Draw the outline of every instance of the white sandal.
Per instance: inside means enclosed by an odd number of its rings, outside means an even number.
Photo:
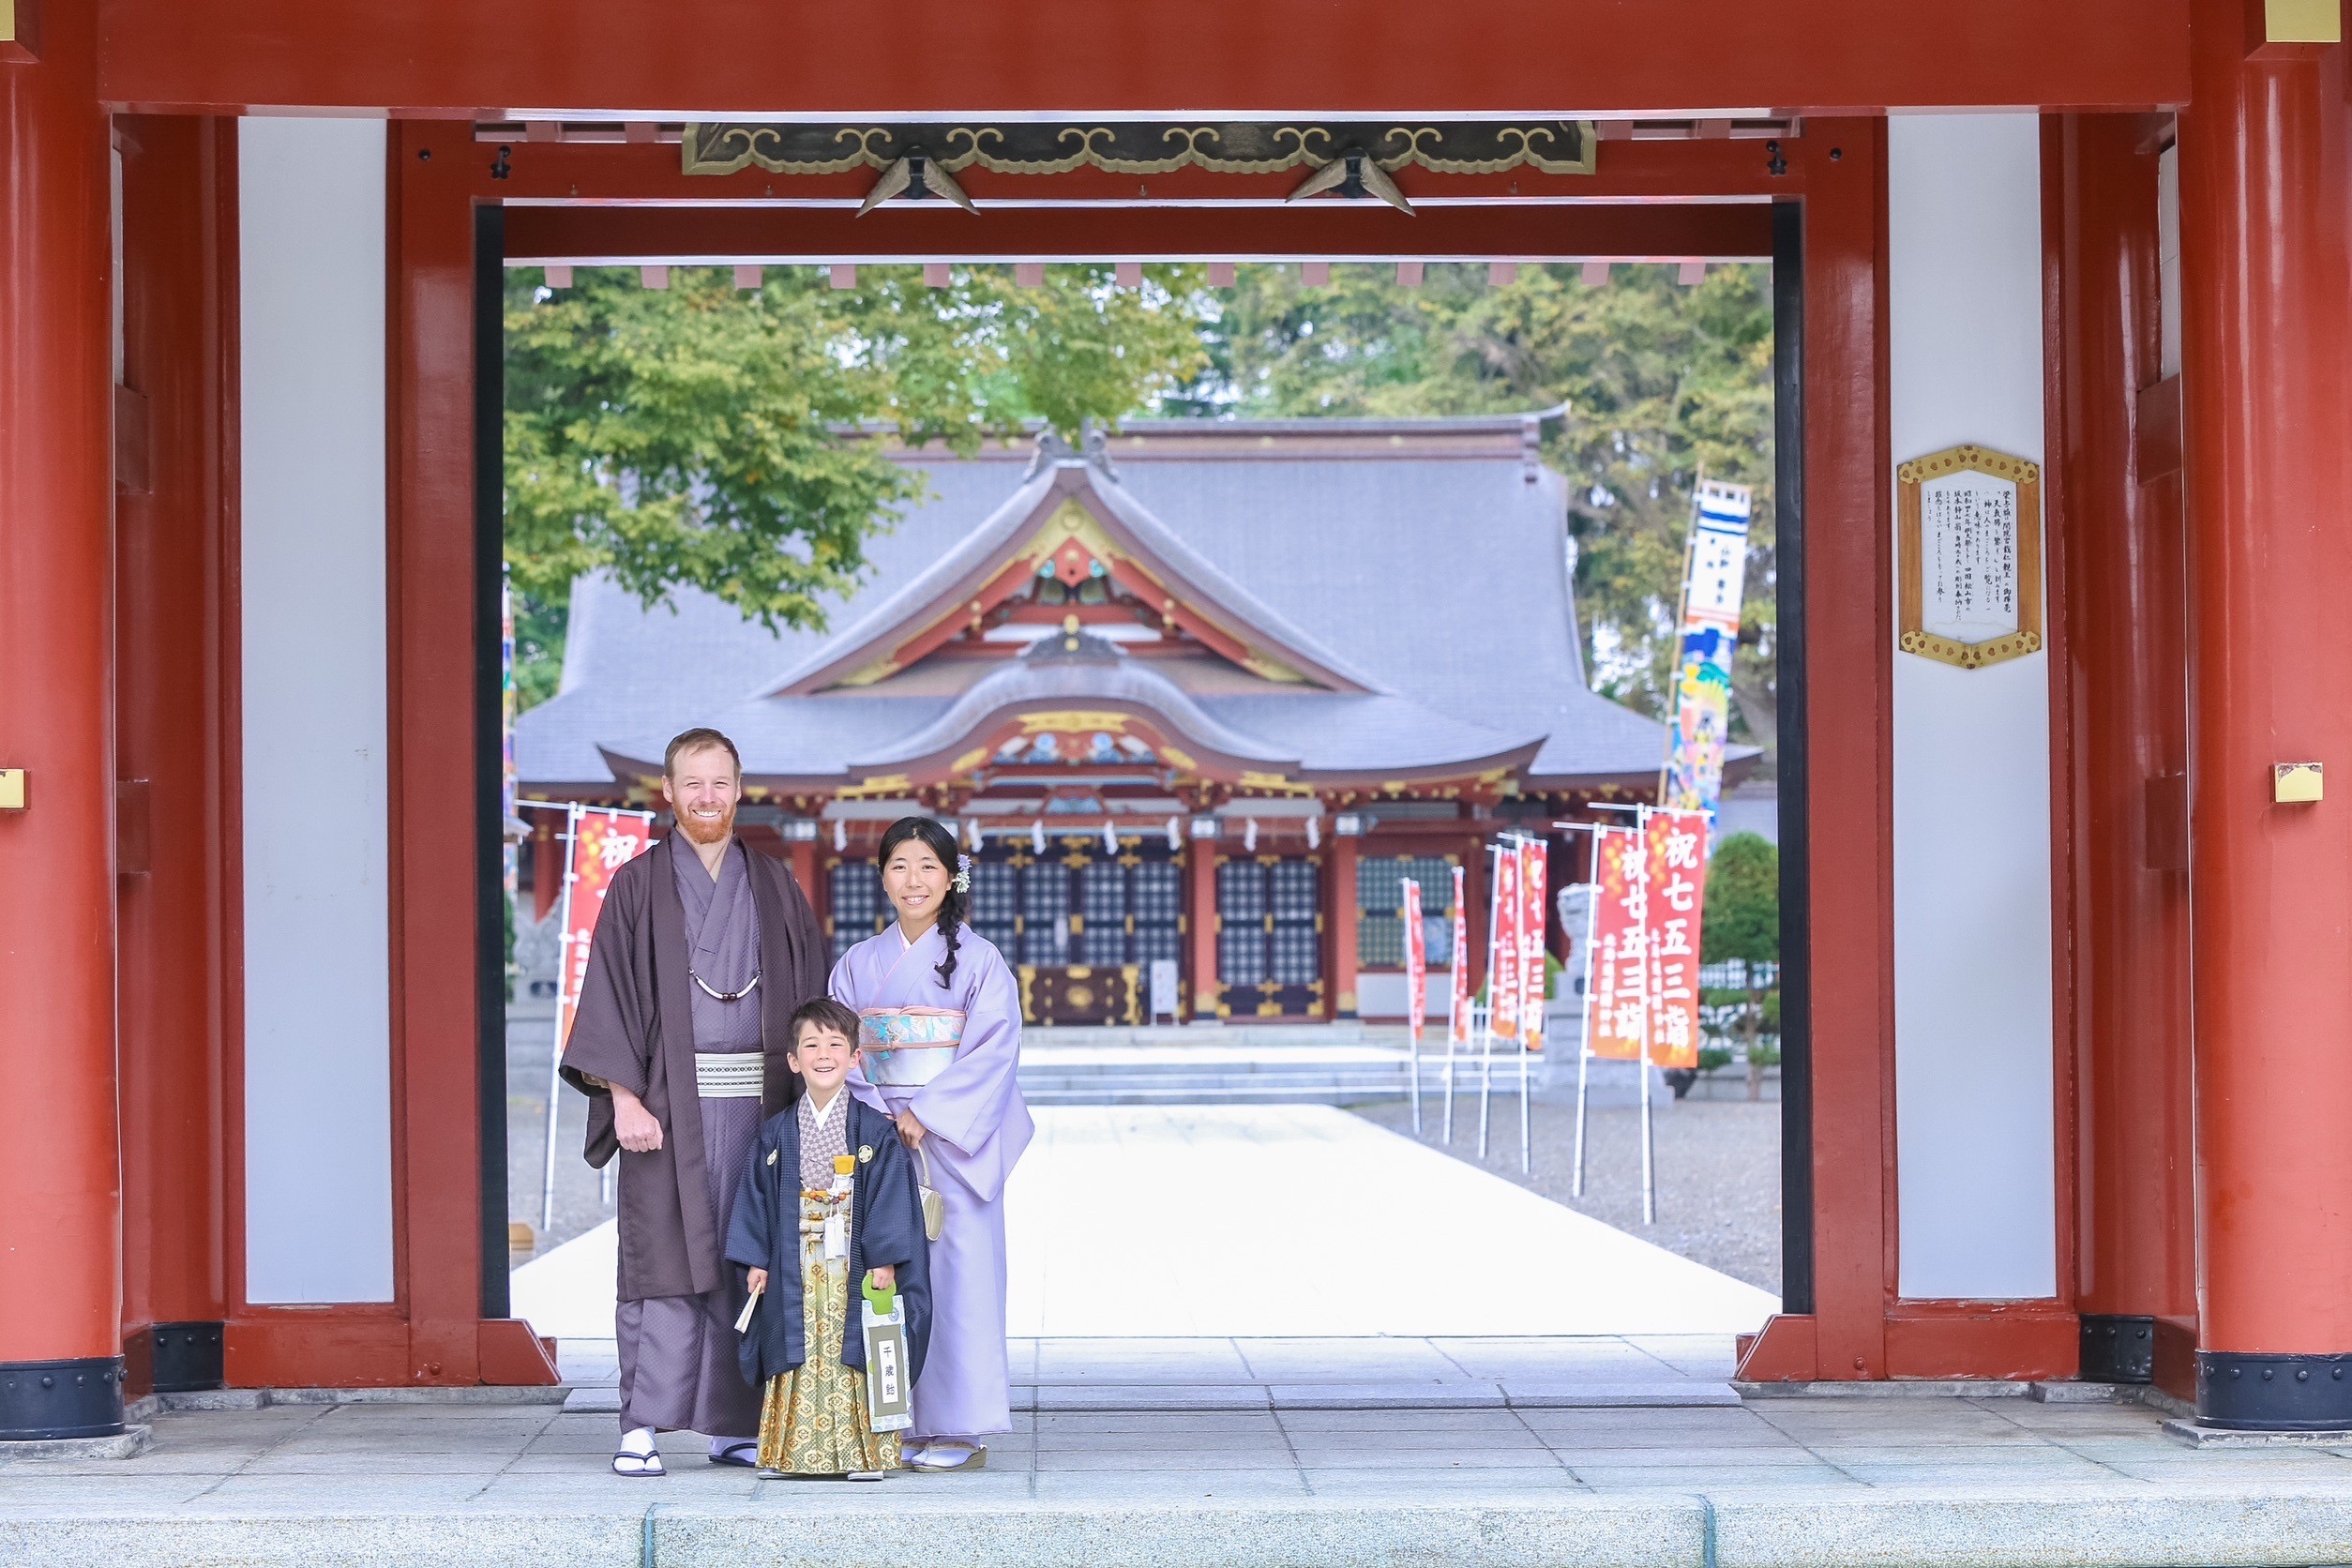
[[[934,1473],[947,1473],[983,1470],[986,1465],[988,1451],[985,1445],[958,1440],[927,1441],[918,1455],[906,1462],[909,1468],[921,1471]],[[963,1451],[959,1457],[945,1458],[957,1450]]]
[[[625,1435],[611,1460],[611,1470],[617,1475],[632,1478],[662,1477],[667,1473],[656,1446],[655,1436],[650,1429],[640,1428]],[[643,1433],[641,1448],[632,1444],[631,1440],[639,1437],[640,1432]]]
[[[710,1463],[716,1465],[758,1469],[757,1454],[759,1445],[757,1440],[739,1440],[726,1443],[724,1447],[709,1455]]]

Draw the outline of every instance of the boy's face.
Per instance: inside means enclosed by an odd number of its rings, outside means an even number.
[[[810,1020],[800,1025],[793,1046],[788,1053],[788,1063],[802,1078],[808,1089],[828,1095],[839,1088],[858,1055],[858,1047],[838,1030]]]

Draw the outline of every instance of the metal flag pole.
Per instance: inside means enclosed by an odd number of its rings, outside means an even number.
[[[1409,1035],[1410,1054],[1410,1090],[1411,1123],[1416,1138],[1422,1136],[1421,1055],[1424,1019],[1426,1012],[1426,975],[1425,948],[1423,967],[1423,1005],[1419,1016],[1412,1016],[1410,966],[1415,934],[1408,929],[1405,936],[1409,970],[1408,982]],[[1400,884],[1400,912],[1415,919],[1419,917],[1418,884],[1409,881]],[[1405,900],[1404,885],[1412,885],[1416,896],[1411,900]]]
[[[1592,837],[1593,878],[1585,884],[1587,912],[1584,968],[1579,1013],[1578,1066],[1572,1197],[1582,1198],[1585,1187],[1589,1075],[1594,1022],[1590,1016],[1593,995],[1591,983],[1594,959],[1594,942],[1601,888],[1598,878],[1598,860],[1602,831],[1596,828]]]
[[[1655,986],[1649,986],[1639,1040],[1637,1092],[1640,1110],[1640,1154],[1644,1225],[1656,1224],[1655,1168],[1651,1096],[1649,1078],[1652,1027],[1657,1008]],[[1651,891],[1647,884],[1647,826],[1652,811],[1645,807],[1638,817],[1645,858],[1644,882],[1644,910]],[[1653,961],[1645,942],[1644,964]],[[1644,929],[1650,925],[1645,912]]]
[[[1480,1034],[1482,1060],[1478,1154],[1483,1164],[1488,1151],[1494,1054],[1494,1021],[1500,996],[1498,963],[1500,928],[1501,858],[1507,848],[1500,839],[1490,849],[1495,861],[1490,867],[1490,927],[1487,980],[1488,998]],[[1507,852],[1516,852],[1514,845]]]

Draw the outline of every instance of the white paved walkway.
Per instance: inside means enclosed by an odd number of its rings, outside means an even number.
[[[1724,1335],[1754,1329],[1777,1306],[1773,1297],[1336,1108],[1316,1106],[1041,1108],[1038,1137],[1009,1187],[1010,1334],[1017,1338]],[[549,1335],[611,1338],[615,1238],[610,1223],[517,1270],[513,1309]]]

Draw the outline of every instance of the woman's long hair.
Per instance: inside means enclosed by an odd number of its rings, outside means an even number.
[[[910,839],[918,839],[932,852],[949,874],[949,883],[939,911],[938,925],[945,948],[945,958],[935,968],[942,989],[950,987],[957,963],[960,927],[965,920],[968,903],[956,837],[937,821],[924,816],[907,816],[895,821],[882,836],[876,862],[878,869],[886,867],[896,849]]]

